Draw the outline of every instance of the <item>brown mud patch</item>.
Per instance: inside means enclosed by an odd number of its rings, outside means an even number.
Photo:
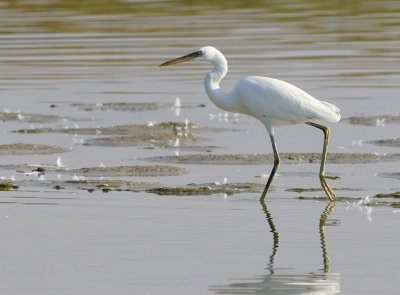
[[[274,158],[273,154],[227,154],[223,155],[211,154],[194,154],[190,155],[170,156],[162,156],[145,158],[144,160],[155,162],[161,162],[185,164],[227,165],[250,165],[254,164],[258,165],[265,164],[269,164],[273,163]],[[400,154],[392,154],[380,155],[365,153],[329,153],[327,156],[327,162],[334,164],[359,164],[395,161],[400,161]],[[320,163],[321,153],[281,153],[280,156],[282,164]]]
[[[383,173],[377,174],[380,176],[387,178],[392,178],[400,180],[400,172],[396,172],[398,173]]]
[[[134,135],[160,133],[169,133],[178,135],[182,134],[204,128],[199,125],[192,123],[188,122],[187,124],[183,122],[164,122],[150,125],[135,124],[133,125],[118,125],[109,127],[89,128],[69,128],[67,129],[63,128],[55,129],[49,128],[27,129],[22,129],[14,131],[20,133],[60,133],[64,134],[97,135]]]
[[[12,182],[6,181],[2,181],[4,182],[0,182],[0,191],[10,191],[11,189],[15,189],[14,190],[19,188],[18,185],[17,185]]]
[[[392,139],[380,140],[372,141],[368,141],[368,143],[371,143],[376,145],[392,147],[399,147],[400,149],[400,138],[394,138]]]
[[[236,193],[261,193],[264,188],[265,184],[253,183],[232,183],[222,184],[208,183],[206,184],[191,184],[181,187],[159,187],[146,190],[146,192],[152,193],[164,196],[200,196],[218,194],[223,194],[232,195]]]
[[[98,190],[102,190],[103,192],[114,191],[131,191],[136,192],[158,187],[162,184],[158,183],[144,182],[136,182],[120,180],[95,180],[75,180],[60,182],[52,183],[51,186],[55,189],[70,189],[75,190],[77,189],[82,190],[86,190],[90,192]],[[58,184],[59,188],[55,186]]]
[[[94,167],[84,168],[73,170],[68,170],[69,173],[87,177],[120,177],[124,176],[129,177],[154,177],[173,176],[177,176],[187,174],[186,169],[177,167],[154,165],[148,166],[126,166],[104,167]]]
[[[391,198],[400,199],[400,191],[396,191],[398,192],[388,193],[386,194],[382,193],[375,195],[374,198]]]
[[[45,174],[47,172],[59,173],[63,173],[68,172],[68,169],[54,165],[46,164],[8,164],[6,165],[0,165],[0,170],[13,170],[19,173],[30,174],[28,173],[36,172],[37,175]]]
[[[118,166],[104,167],[86,167],[78,169],[72,169],[70,170],[64,167],[60,167],[53,165],[48,165],[44,164],[40,165],[36,164],[35,165],[25,164],[17,164],[15,165],[0,165],[0,170],[13,170],[19,173],[37,175],[37,176],[54,173],[65,175],[75,175],[87,177],[155,177],[174,176],[178,176],[187,174],[186,169],[178,167],[155,165]]]
[[[14,132],[31,134],[40,133],[53,133],[91,135],[100,136],[95,138],[87,139],[84,145],[105,146],[138,146],[143,145],[147,146],[170,147],[181,147],[195,149],[206,150],[214,147],[198,145],[199,142],[204,141],[199,134],[201,131],[216,132],[226,131],[228,129],[216,128],[208,128],[189,122],[165,122],[148,125],[120,125],[108,127],[90,128],[74,128],[66,129],[62,128],[56,129],[49,128],[29,129],[21,129]]]
[[[309,192],[318,192],[319,195],[315,196],[301,196],[301,195],[297,198],[300,200],[307,200],[326,201],[330,201],[330,200],[326,195],[322,187],[319,187],[315,188],[290,188],[285,190],[285,191],[290,192],[296,192],[300,194],[302,193]],[[357,201],[362,199],[361,197],[343,196],[338,196],[333,200],[338,201],[345,201],[343,202]],[[333,187],[335,188],[331,188],[336,192],[345,191],[345,192],[352,191],[359,191],[362,189],[352,188],[339,188]]]
[[[396,191],[398,192],[386,193],[381,193],[374,196],[370,202],[366,204],[367,206],[376,207],[382,207],[389,206],[395,208],[400,208],[400,200],[399,202],[400,196],[400,191]]]
[[[199,196],[221,194],[231,195],[237,193],[261,193],[264,188],[265,184],[253,183],[239,183],[217,184],[213,183],[199,184],[190,184],[180,187],[170,187],[164,186],[160,183],[152,182],[136,182],[121,180],[87,179],[83,180],[71,180],[67,181],[57,180],[31,181],[22,181],[6,182],[4,185],[4,190],[18,189],[26,187],[30,190],[37,188],[41,190],[45,188],[57,190],[85,190],[91,192],[102,190],[103,192],[116,191],[126,191],[139,192],[143,191],[148,193],[152,193],[165,196]]]
[[[378,115],[374,116],[351,116],[353,117],[343,119],[342,121],[347,122],[350,124],[356,125],[375,126],[379,126],[387,124],[400,124],[400,116],[388,115]]]
[[[86,140],[85,145],[104,146],[116,146],[120,147],[131,146],[138,146],[143,145],[151,147],[153,146],[162,147],[190,147],[196,144],[202,140],[199,136],[193,134],[181,137],[177,137],[176,135],[172,134],[167,134],[157,133],[155,134],[143,134],[124,136],[119,136],[103,137],[91,139]]]
[[[115,103],[111,102],[111,103],[88,104],[80,103],[74,103],[70,105],[86,111],[100,110],[105,111],[111,110],[122,111],[138,112],[147,111],[154,111],[169,108],[173,106],[173,104],[165,103],[127,103],[119,102],[121,103],[115,102]]]
[[[3,121],[15,121],[31,123],[40,123],[59,122],[65,120],[71,121],[75,121],[75,119],[68,118],[59,116],[42,114],[23,113],[17,112],[0,112],[0,120]]]
[[[68,151],[68,149],[65,149],[57,146],[37,144],[31,144],[18,143],[14,144],[0,145],[0,155],[33,155],[48,154],[63,153]]]
[[[289,188],[284,191],[291,192],[295,192],[299,193],[308,192],[323,192],[325,195],[325,193],[322,187],[317,187],[319,188]],[[334,188],[334,191],[361,191],[361,189],[353,188]]]
[[[99,191],[107,192],[112,191],[128,191],[137,192],[145,190],[162,186],[162,184],[153,182],[139,182],[119,180],[87,179],[89,180],[70,180],[66,181],[60,180],[53,180],[31,181],[27,180],[10,182],[7,186],[8,190],[15,189],[21,190],[28,189],[32,191],[36,189],[42,191],[47,188],[53,190],[69,190],[74,191],[81,190],[85,190],[90,192]]]
[[[400,202],[392,201],[373,201],[375,202],[370,202],[364,205],[371,207],[385,207],[400,208]]]
[[[117,111],[142,112],[147,111],[155,111],[163,109],[169,109],[174,107],[174,104],[170,103],[151,103],[141,102],[137,103],[115,102],[111,102],[107,103],[91,104],[75,103],[70,105],[79,108],[85,111],[90,111],[97,110],[108,111],[110,110]],[[205,105],[203,104],[196,105],[182,104],[179,108],[205,107]]]
[[[158,182],[139,182],[114,179],[103,179],[100,177],[96,179],[66,180],[39,180],[5,181],[0,184],[0,191],[19,190],[26,190],[33,191],[36,189],[42,191],[46,189],[55,190],[71,190],[69,191],[84,190],[90,192],[101,191],[106,193],[112,191],[120,191],[143,192],[155,194],[162,196],[192,196],[229,195],[244,193],[255,193],[257,199],[264,190],[265,183],[228,183],[224,184],[214,183],[206,183],[200,184],[192,183],[182,186],[166,186]],[[397,207],[399,202],[390,200],[400,198],[400,192],[389,194],[379,194],[373,198],[379,198],[378,202],[374,200],[368,203],[363,203],[363,205],[370,206],[387,206]],[[324,194],[321,188],[294,188],[285,190],[291,192],[321,192],[321,196],[299,196],[298,200],[330,201]],[[363,198],[355,197],[338,196],[335,200],[341,202],[359,201]],[[358,189],[334,188],[335,191],[355,191]],[[389,200],[381,200],[385,198]]]
[[[298,199],[300,200],[304,200],[323,201],[330,201],[330,200],[327,196],[323,195],[324,196],[313,196],[309,197],[299,196]],[[334,200],[334,201],[343,202],[349,202],[358,201],[362,199],[361,197],[353,197],[341,196],[337,196]],[[338,189],[334,189],[335,191]]]
[[[396,200],[400,198],[400,191],[396,192],[390,193],[383,194],[385,193],[378,194],[371,198],[367,198],[363,199],[359,197],[343,197],[339,196],[335,198],[335,201],[353,202],[357,201],[358,205],[361,205],[371,207],[385,207],[400,208],[400,201]],[[319,197],[321,196],[313,197],[306,197],[300,196],[299,199],[302,200],[309,200],[326,201],[330,200],[325,196]],[[337,188],[333,190],[338,190]]]

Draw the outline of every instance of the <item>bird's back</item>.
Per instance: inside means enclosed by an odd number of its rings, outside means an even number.
[[[232,92],[232,96],[241,103],[241,110],[237,111],[251,115],[264,122],[268,122],[272,125],[295,124],[309,121],[322,119],[331,122],[338,122],[340,119],[340,111],[337,107],[330,103],[318,100],[299,88],[293,85],[283,81],[271,78],[256,76],[251,76],[239,80]]]

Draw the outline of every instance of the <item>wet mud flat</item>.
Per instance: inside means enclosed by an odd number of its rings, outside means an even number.
[[[0,166],[0,170],[8,170],[38,178],[15,181],[3,180],[0,184],[0,190],[48,189],[53,190],[85,190],[90,192],[97,191],[121,191],[144,192],[165,196],[187,196],[220,195],[228,196],[240,193],[252,193],[259,194],[263,191],[265,183],[192,183],[175,186],[167,186],[157,181],[133,181],[138,177],[161,177],[180,176],[188,173],[183,165],[261,165],[273,163],[273,154],[216,154],[211,151],[217,147],[203,144],[208,141],[207,132],[241,131],[236,129],[214,128],[205,127],[185,120],[184,122],[168,122],[141,124],[120,125],[90,128],[59,128],[45,127],[14,130],[13,132],[32,135],[39,134],[58,134],[87,135],[83,145],[89,149],[98,146],[114,147],[133,146],[145,146],[149,148],[185,148],[192,152],[201,149],[204,153],[169,156],[156,156],[138,159],[144,162],[153,162],[149,165],[116,166],[106,167],[84,167],[77,169],[68,169],[62,166],[52,165],[36,165],[24,164]],[[384,154],[360,153],[328,153],[327,163],[340,164],[367,164],[400,161],[400,153]],[[17,143],[8,145],[0,145],[0,155],[40,155],[62,153],[72,151],[54,145],[30,144]],[[139,112],[173,107],[173,104],[135,103],[106,103],[93,105],[83,104],[70,105],[88,111],[99,109],[104,112],[109,110]],[[0,117],[7,121],[20,120],[27,122],[59,122],[66,119],[59,116],[18,113],[0,113]],[[320,163],[321,153],[280,153],[281,164]],[[288,188],[284,191],[298,193],[301,200],[325,200],[323,189],[318,188]],[[387,122],[397,122],[397,116],[380,116],[378,117],[353,117],[347,120],[352,124],[376,125],[376,120],[383,120]],[[397,203],[391,195],[369,203],[371,206],[386,205],[396,207]],[[398,147],[398,139],[377,141],[377,144]],[[304,192],[314,192],[323,197],[302,197]],[[354,197],[338,197],[337,201],[353,201],[359,199]],[[356,189],[339,187],[334,190],[352,191]],[[55,179],[60,175],[70,180]],[[175,166],[165,165],[166,162]],[[394,173],[392,177],[397,177]]]
[[[32,178],[18,181],[10,180],[4,180],[0,182],[0,190],[23,190],[28,189],[32,190],[52,189],[59,190],[63,189],[68,190],[86,190],[90,192],[101,190],[106,193],[111,190],[116,191],[131,191],[136,192],[163,186],[157,182],[129,181],[117,178],[120,177],[129,177],[133,179],[136,177],[153,177],[176,176],[186,174],[186,170],[182,168],[176,167],[156,165],[134,166],[95,167],[91,167],[76,169],[68,169],[60,167],[48,165],[20,165],[4,165],[0,166],[1,170],[9,169]],[[55,179],[45,180],[44,176]],[[70,180],[56,179],[63,178],[70,178]]]
[[[265,185],[260,183],[212,183],[198,184],[192,183],[185,186],[177,187],[162,187],[154,188],[146,190],[147,192],[157,194],[163,196],[189,196],[204,195],[221,194],[232,195],[236,193],[261,193]]]
[[[376,195],[372,197],[364,198],[366,199],[351,197],[338,197],[334,200],[337,202],[349,202],[347,203],[355,202],[360,205],[371,207],[383,207],[400,208],[400,192],[396,192],[387,194],[381,193]],[[319,197],[321,196],[313,197],[305,197],[301,196],[297,198],[300,200],[330,201],[327,197]]]
[[[59,122],[65,120],[73,120],[75,119],[59,116],[54,115],[36,114],[31,113],[15,112],[0,112],[0,121],[6,122],[9,121],[15,121],[31,123],[46,123]]]
[[[123,176],[130,177],[134,177],[138,176],[143,177],[154,177],[173,176],[177,176],[187,174],[186,169],[178,167],[167,166],[157,165],[139,165],[135,166],[127,166],[105,167],[92,167],[70,170],[67,171],[70,173],[90,177],[119,177]]]
[[[120,180],[116,180],[90,179],[86,179],[84,180],[74,180],[57,182],[57,181],[50,182],[49,185],[54,189],[82,190],[85,190],[89,192],[93,192],[99,190],[105,193],[112,191],[123,191],[138,192],[159,187],[162,184],[155,182],[140,182]]]
[[[121,125],[93,128],[43,128],[23,129],[15,130],[14,132],[26,134],[57,133],[62,134],[81,135],[96,136],[92,138],[85,139],[85,145],[102,146],[138,146],[142,145],[150,147],[154,146],[166,148],[167,147],[181,147],[197,149],[208,149],[213,147],[203,144],[207,140],[200,135],[209,132],[222,132],[235,129],[213,128],[204,127],[191,122],[186,121],[184,122],[170,122],[154,123],[150,122],[146,125],[141,124]]]
[[[232,195],[238,193],[261,193],[265,185],[261,183],[228,183],[224,184],[216,183],[209,183],[197,184],[193,183],[182,186],[166,186],[158,182],[141,182],[129,181],[118,179],[104,179],[103,177],[93,178],[88,178],[80,176],[75,176],[76,180],[32,180],[12,181],[6,180],[0,181],[0,190],[4,191],[13,190],[35,189],[74,190],[85,190],[91,192],[100,190],[104,192],[115,191],[148,192],[164,196],[200,196],[221,194]],[[141,176],[148,176],[147,174]]]
[[[112,179],[79,179],[77,180],[54,180],[34,181],[30,180],[20,181],[0,181],[0,191],[20,190],[25,188],[41,190],[69,190],[73,191],[80,190],[87,191],[90,193],[97,191],[105,193],[112,191],[126,191],[135,193],[140,192],[144,192],[154,194],[161,196],[171,196],[190,197],[197,196],[222,195],[226,197],[236,194],[247,193],[261,194],[264,188],[265,184],[261,183],[208,183],[198,184],[192,183],[182,186],[166,186],[158,182],[140,182]],[[381,193],[369,198],[363,199],[359,197],[349,196],[339,196],[334,200],[338,202],[352,203],[357,202],[358,204],[373,207],[385,207],[400,208],[400,191],[391,193]],[[286,189],[285,191],[299,193],[298,200],[324,201],[330,201],[324,194],[321,188],[310,188],[306,189],[298,188]],[[316,192],[321,196],[309,197],[305,197],[301,195],[304,192]],[[334,188],[336,192],[342,190],[346,191],[353,190],[346,188],[340,189]]]
[[[187,174],[186,167],[165,165],[160,165],[160,163],[207,165],[256,165],[271,164],[273,160],[273,154],[191,154],[191,155],[152,157],[141,159],[147,162],[156,162],[155,164],[145,165],[98,167],[85,167],[77,169],[70,169],[55,165],[33,165],[29,164],[7,165],[0,166],[0,170],[10,170],[20,174],[37,176],[39,179],[30,179],[18,181],[2,181],[0,185],[2,190],[23,190],[27,188],[47,189],[86,190],[91,192],[98,190],[105,192],[122,190],[136,192],[140,191],[165,196],[231,195],[239,193],[262,193],[265,183],[206,183],[200,184],[194,183],[176,186],[166,186],[159,182],[137,182],[133,181],[135,177],[163,177],[178,176]],[[400,161],[400,154],[390,154],[382,155],[363,153],[329,153],[326,162],[338,164],[361,164],[384,162]],[[66,150],[56,146],[25,144],[0,145],[0,155],[48,154],[65,152]],[[282,164],[320,163],[320,153],[281,153]],[[286,191],[298,193],[301,199],[325,200],[325,197],[302,197],[303,192],[315,192],[323,196],[323,190],[319,188],[287,188]],[[168,123],[158,125],[157,130],[169,132],[185,125]],[[128,130],[140,130],[144,126],[139,127],[135,126],[131,128],[126,126],[115,128],[125,135]],[[46,180],[39,178],[44,175],[48,178],[56,178],[56,175],[67,176],[72,180],[62,180],[58,179]],[[380,201],[373,204],[397,206],[395,201]],[[349,197],[340,197],[338,201],[358,200],[357,198]],[[355,190],[350,188],[333,188],[337,190],[343,190],[350,191]],[[105,131],[112,133],[112,128]],[[86,132],[93,132],[92,128]],[[132,178],[132,181],[125,178]],[[126,179],[118,179],[122,177]]]
[[[152,102],[146,103],[148,102],[109,102],[93,104],[75,103],[71,104],[72,107],[76,107],[82,110],[87,111],[101,110],[102,111],[125,111],[134,112],[155,111],[164,109],[179,108],[186,108],[205,107],[205,104],[182,104],[178,101],[174,103],[162,103]]]
[[[400,180],[400,172],[396,172],[392,173],[382,173],[378,175],[386,178],[392,178]]]
[[[353,116],[348,118],[342,119],[343,122],[347,122],[347,123],[355,125],[374,126],[381,126],[387,124],[400,124],[400,116],[398,115],[377,115],[373,116]]]
[[[382,146],[393,147],[400,147],[400,138],[395,138],[391,139],[387,139],[381,140],[371,141],[367,142],[370,143]]]
[[[79,103],[74,103],[70,106],[75,107],[85,111],[95,111],[93,110],[110,111],[110,110],[119,111],[139,112],[148,111],[155,111],[159,110],[173,107],[173,103],[147,103],[143,102],[135,103],[110,102],[109,102],[104,103],[91,104]]]
[[[198,135],[194,134],[188,134],[185,136],[179,137],[175,134],[155,133],[150,134],[140,134],[134,135],[118,136],[102,137],[91,139],[86,140],[85,145],[102,146],[106,146],[110,147],[115,146],[137,146],[141,145],[150,147],[154,146],[167,148],[168,147],[179,147],[177,146],[186,147],[196,147],[193,145],[198,145],[202,140]]]
[[[106,193],[110,191],[123,191],[138,192],[159,187],[163,185],[161,183],[153,182],[141,182],[107,179],[108,180],[100,179],[84,179],[80,180],[33,180],[11,181],[0,181],[0,191],[20,190],[29,189],[30,191],[57,190],[66,190],[75,191],[82,190],[90,192],[99,191]]]
[[[146,165],[124,166],[96,167],[89,167],[77,169],[67,169],[67,168],[54,165],[24,164],[18,164],[16,165],[0,165],[0,170],[13,170],[19,173],[35,175],[39,176],[47,174],[70,175],[77,175],[85,177],[97,177],[101,178],[108,177],[153,177],[176,176],[187,174],[187,172],[185,168],[161,165]]]
[[[26,129],[22,129],[14,131],[20,133],[53,133],[68,134],[91,135],[140,135],[152,133],[171,133],[178,134],[186,132],[190,132],[194,130],[200,130],[205,129],[199,125],[189,122],[163,122],[161,123],[150,123],[146,125],[141,124],[123,125],[118,125],[105,127],[89,128],[48,128]]]
[[[0,145],[0,155],[35,155],[54,154],[68,152],[69,150],[61,147],[52,145],[34,144],[18,143],[14,143],[16,144],[12,144]]]
[[[190,155],[168,156],[151,157],[147,158],[143,160],[154,162],[160,162],[186,164],[219,165],[260,165],[273,163],[274,158],[274,154],[195,154]],[[390,154],[380,155],[369,153],[328,153],[327,158],[327,163],[340,164],[362,164],[384,162],[400,161],[400,154]],[[321,157],[321,153],[280,153],[281,164],[288,164],[315,163],[320,162]]]
[[[132,103],[118,102],[107,102],[105,103],[90,104],[78,103],[74,103],[67,105],[70,107],[79,109],[88,112],[96,110],[105,111],[103,112],[112,111],[143,112],[150,111],[155,111],[165,109],[196,108],[194,107],[205,107],[205,104],[184,104],[177,106],[171,103],[159,103],[153,102],[149,103],[143,102]],[[50,123],[66,121],[87,121],[90,119],[84,118],[76,118],[68,116],[60,115],[36,113],[27,113],[18,111],[14,112],[6,110],[4,111],[0,111],[0,121],[7,122],[11,122],[15,121],[31,123]],[[53,103],[49,105],[49,109],[57,109],[65,104]]]

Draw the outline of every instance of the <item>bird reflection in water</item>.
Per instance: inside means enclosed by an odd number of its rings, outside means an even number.
[[[269,272],[264,275],[255,277],[235,280],[240,282],[227,285],[211,286],[209,289],[219,294],[325,294],[338,294],[340,290],[339,274],[329,274],[330,266],[327,249],[325,235],[325,226],[338,225],[338,221],[329,219],[335,207],[335,202],[329,202],[322,213],[319,220],[319,230],[323,262],[323,268],[315,272],[309,273],[305,275],[298,275],[278,274],[274,266],[275,257],[278,251],[280,240],[280,236],[274,224],[272,216],[264,202],[260,201],[263,210],[269,226],[269,229],[273,236],[273,242],[272,251],[266,268]]]

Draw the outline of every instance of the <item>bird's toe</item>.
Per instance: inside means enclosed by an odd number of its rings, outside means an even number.
[[[340,177],[336,176],[324,176],[324,178],[331,179],[333,180],[340,179]]]

